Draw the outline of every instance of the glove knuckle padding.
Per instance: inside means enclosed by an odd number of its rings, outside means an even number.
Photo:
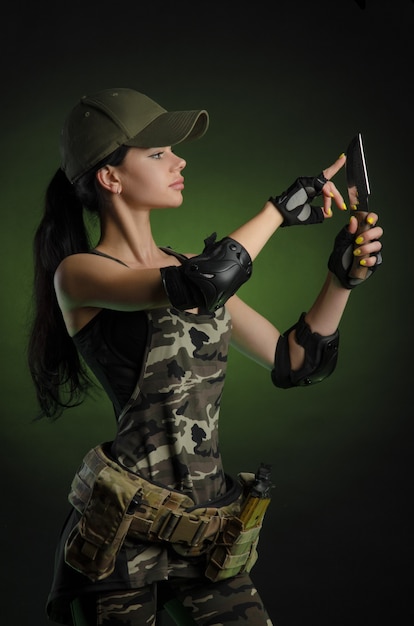
[[[318,333],[313,333],[304,319],[306,313],[302,313],[299,321],[280,336],[276,349],[274,367],[271,373],[272,382],[276,386],[282,388],[289,388],[299,386],[306,386],[320,382],[332,374],[337,364],[339,341],[339,330],[328,336],[323,336]],[[300,370],[291,370],[288,336],[294,329],[296,333],[296,342],[304,348],[305,352],[304,362]]]
[[[227,300],[236,292],[238,288],[250,278],[252,271],[252,263],[250,255],[244,247],[236,241],[227,237],[215,243],[215,233],[205,240],[205,247],[202,253],[183,262],[180,267],[162,268],[161,272],[165,289],[172,304],[177,308],[183,310],[197,306],[211,312],[224,305]]]
[[[308,194],[304,188],[300,188],[292,194],[288,199],[286,203],[286,208],[289,212],[303,205],[307,202],[308,198]]]

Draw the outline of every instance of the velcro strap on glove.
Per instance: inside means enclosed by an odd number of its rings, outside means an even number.
[[[284,192],[280,195],[269,199],[283,216],[283,220],[282,227],[297,225],[309,225],[323,222],[324,218],[322,208],[311,205],[310,203],[316,196],[320,195],[322,190],[328,180],[322,173],[315,177],[300,177]]]

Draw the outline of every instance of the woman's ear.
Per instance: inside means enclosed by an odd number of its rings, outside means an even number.
[[[96,177],[99,183],[103,188],[111,193],[119,194],[121,190],[121,186],[119,178],[116,172],[112,166],[107,165],[97,170]]]

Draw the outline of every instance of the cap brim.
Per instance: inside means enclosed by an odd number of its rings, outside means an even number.
[[[166,112],[160,115],[134,137],[126,142],[125,145],[133,147],[149,148],[154,147],[171,146],[186,141],[197,139],[203,136],[208,129],[209,121],[208,111],[202,110],[197,111],[178,111]]]

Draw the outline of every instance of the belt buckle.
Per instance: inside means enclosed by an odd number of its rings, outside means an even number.
[[[185,543],[190,546],[195,546],[200,543],[204,536],[209,520],[202,517],[186,515],[184,515],[171,511],[170,514],[164,522],[158,532],[159,539],[168,541],[172,543]]]

